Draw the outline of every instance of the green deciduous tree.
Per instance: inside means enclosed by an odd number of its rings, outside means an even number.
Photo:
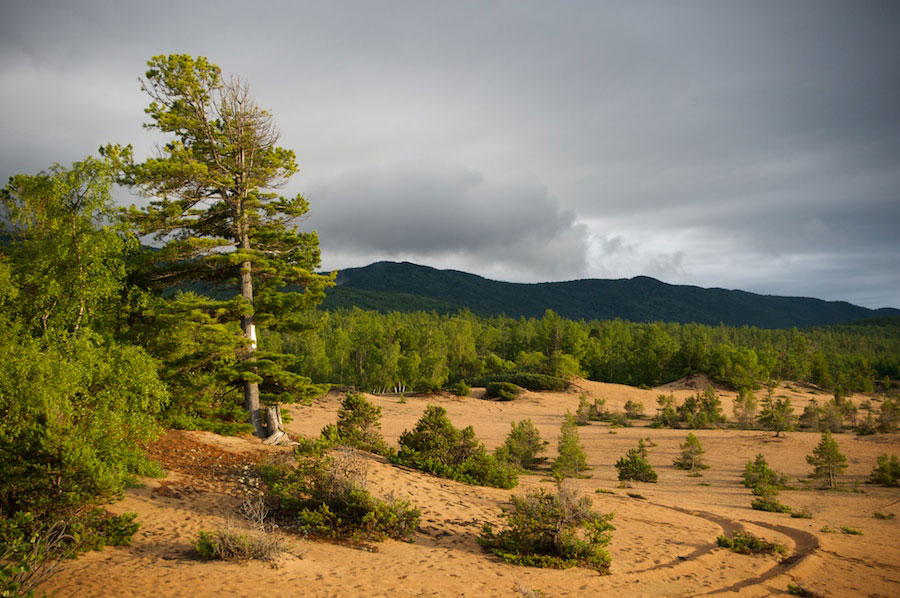
[[[262,399],[273,401],[286,394],[302,399],[318,391],[305,377],[284,376],[276,355],[257,356],[257,325],[266,325],[273,329],[304,329],[310,322],[304,315],[320,301],[332,278],[314,273],[320,262],[317,234],[297,231],[296,226],[308,211],[308,203],[301,195],[287,198],[275,193],[298,169],[293,151],[277,146],[279,136],[271,115],[256,105],[247,85],[236,78],[223,78],[219,67],[202,57],[170,55],[151,58],[142,87],[152,100],[146,111],[151,120],[145,127],[172,136],[156,156],[138,164],[132,163],[130,147],[108,146],[103,151],[110,161],[122,167],[125,181],[137,187],[151,202],[144,210],[133,210],[131,216],[141,235],[154,234],[163,247],[151,255],[148,280],[165,287],[193,280],[237,290],[244,304],[239,324],[246,343],[239,356],[238,379],[243,385],[244,402],[257,435],[266,436],[260,413],[261,384],[271,386],[268,398],[264,389]]]
[[[838,446],[830,432],[826,430],[822,437],[820,442],[814,450],[812,454],[806,457],[807,461],[814,468],[809,477],[816,479],[823,479],[827,488],[834,488],[836,485],[836,476],[842,472],[847,466],[847,460],[845,456],[839,452]]]
[[[69,168],[56,165],[35,175],[18,174],[10,178],[8,185],[0,193],[0,223],[13,240],[4,248],[9,253],[14,276],[21,293],[14,307],[31,331],[42,333],[51,328],[76,332],[88,326],[98,327],[100,320],[113,320],[125,276],[126,235],[114,227],[111,218],[111,197],[112,171],[105,163],[88,157]]]

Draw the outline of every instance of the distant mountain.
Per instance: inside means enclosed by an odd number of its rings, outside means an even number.
[[[874,310],[842,302],[831,302],[810,298],[761,295],[742,291],[669,284],[645,276],[613,280],[589,279],[564,282],[530,284],[501,282],[454,270],[442,270],[410,263],[378,262],[365,267],[346,269],[338,272],[336,287],[327,290],[323,310],[355,306],[384,312],[421,310],[452,313],[465,308],[477,314],[540,317],[548,308],[569,319],[621,319],[635,321],[695,322],[712,325],[724,324],[732,326],[748,325],[764,328],[806,327],[832,324],[875,317],[900,316],[900,310],[891,308]]]

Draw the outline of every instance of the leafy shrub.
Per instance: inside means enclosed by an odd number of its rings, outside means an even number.
[[[611,558],[605,547],[611,539],[612,523],[612,514],[601,515],[591,510],[591,500],[587,497],[579,497],[574,490],[565,485],[560,485],[556,494],[541,490],[512,498],[512,508],[503,513],[507,520],[507,527],[496,534],[490,524],[485,524],[478,540],[481,545],[505,561],[514,564],[539,567],[564,568],[578,565],[590,568],[605,574],[609,572]]]
[[[576,421],[573,415],[567,411],[558,439],[558,455],[552,465],[551,470],[552,475],[558,479],[569,477],[577,477],[589,469],[586,463],[586,455],[578,434]]]
[[[900,486],[900,462],[897,455],[889,455],[886,453],[879,456],[876,463],[870,475],[868,482],[874,484],[878,484],[889,487],[894,486]]]
[[[429,404],[413,431],[405,431],[399,438],[400,449],[398,453],[390,457],[391,462],[428,472],[440,476],[471,484],[510,488],[517,484],[517,469],[506,462],[488,454],[483,445],[475,438],[474,429],[470,426],[460,430],[454,427],[447,416],[445,408]]]
[[[654,483],[657,481],[657,475],[650,464],[645,455],[646,451],[639,448],[633,449],[629,449],[626,454],[616,462],[615,466],[618,471],[618,479],[622,481],[636,481]]]
[[[840,529],[841,533],[849,535],[863,535],[863,532],[861,530],[847,526],[842,526]]]
[[[791,511],[791,518],[806,519],[811,519],[814,517],[808,507],[805,507],[799,511]]]
[[[320,434],[325,446],[346,446],[385,456],[389,456],[394,451],[386,443],[380,431],[381,407],[373,404],[366,400],[361,394],[347,392],[338,411],[338,419],[336,425],[327,425]]]
[[[895,513],[874,512],[873,515],[874,518],[882,520],[891,520],[895,518]]]
[[[504,442],[495,452],[495,456],[499,459],[521,469],[531,469],[546,459],[536,456],[545,450],[549,442],[541,440],[539,432],[530,419],[526,419],[516,423],[511,423],[511,429]]]
[[[723,547],[740,554],[766,554],[771,553],[786,554],[786,548],[782,545],[775,543],[771,543],[748,532],[736,531],[731,538],[721,535],[717,539],[717,545]]]
[[[389,537],[406,541],[418,526],[420,512],[407,501],[399,500],[384,501],[373,497],[366,488],[364,460],[350,449],[342,449],[332,456],[300,457],[295,468],[290,471],[271,467],[261,470],[261,474],[268,487],[268,498],[277,505],[277,516],[289,525],[298,527],[312,534],[330,538],[345,538],[379,540]]]
[[[137,527],[133,515],[110,517],[98,505],[117,499],[134,475],[160,475],[161,467],[147,459],[137,443],[152,440],[159,431],[155,418],[169,397],[156,374],[156,363],[140,349],[104,340],[85,329],[77,337],[50,330],[41,339],[20,338],[4,329],[0,336],[0,352],[4,357],[4,366],[0,371],[0,500],[0,519],[3,537],[0,546],[0,575],[6,588],[19,587],[15,592],[27,593],[28,581],[48,570],[61,554],[73,554],[129,541]]]
[[[495,398],[502,401],[508,401],[513,400],[521,393],[521,388],[513,383],[507,382],[492,382],[487,384],[486,389],[486,397]]]

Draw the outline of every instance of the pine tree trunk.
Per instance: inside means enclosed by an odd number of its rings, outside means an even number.
[[[257,437],[265,438],[267,435],[263,425],[260,409],[259,389],[257,381],[244,380],[244,405],[249,414],[250,422]],[[242,297],[252,303],[253,297],[251,262],[242,262],[240,275],[241,291]],[[241,325],[244,336],[249,340],[248,353],[249,359],[256,350],[256,333],[252,315],[248,315],[241,318]],[[256,373],[255,367],[251,372]]]

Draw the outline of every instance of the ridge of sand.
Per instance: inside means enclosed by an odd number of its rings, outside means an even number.
[[[68,562],[40,590],[60,597],[123,596],[338,596],[519,596],[536,589],[546,596],[584,596],[613,592],[620,596],[785,595],[788,583],[797,583],[828,596],[900,596],[900,521],[873,519],[872,512],[900,513],[900,489],[862,486],[860,492],[786,491],[778,498],[795,508],[810,508],[813,520],[750,510],[751,493],[738,482],[745,463],[759,453],[794,480],[809,473],[805,458],[819,441],[819,434],[792,432],[782,439],[763,431],[697,430],[711,468],[700,478],[691,478],[671,465],[687,431],[637,427],[614,429],[596,422],[579,429],[593,477],[571,482],[593,499],[595,510],[615,513],[610,576],[579,568],[560,571],[511,566],[482,551],[475,540],[484,522],[501,523],[500,512],[512,494],[549,486],[542,475],[523,475],[513,491],[465,485],[388,464],[383,458],[362,453],[373,494],[409,499],[422,510],[422,523],[413,543],[387,541],[366,550],[293,538],[291,551],[281,558],[276,568],[254,562],[242,564],[199,561],[190,546],[198,531],[218,528],[228,521],[240,526],[239,505],[256,488],[250,465],[263,458],[287,458],[289,451],[248,438],[226,438],[203,432],[170,432],[152,449],[170,470],[170,476],[127,491],[124,500],[109,507],[114,513],[137,512],[142,525],[131,547],[115,547]],[[694,388],[643,389],[579,380],[568,393],[527,393],[519,400],[503,403],[460,397],[444,394],[406,398],[366,395],[383,410],[383,433],[391,444],[416,422],[429,402],[445,407],[455,426],[473,425],[479,438],[491,449],[503,442],[511,422],[529,417],[551,444],[548,456],[552,459],[563,414],[576,410],[580,394],[605,398],[610,409],[623,408],[626,400],[641,401],[650,415],[662,389],[681,398],[698,391]],[[859,437],[842,434],[834,436],[850,464],[841,481],[849,487],[866,479],[879,453],[900,453],[900,434]],[[635,484],[633,489],[620,489],[613,463],[641,437],[650,437],[655,444],[648,457],[660,476],[657,484]],[[736,555],[714,545],[717,535],[743,529],[789,547],[787,559]],[[286,427],[291,434],[316,435],[324,425],[334,422],[342,395],[333,393],[309,406],[289,406],[293,420]],[[795,407],[830,398],[814,388],[788,383],[775,392],[791,397]],[[824,527],[852,526],[863,531],[862,537],[819,531]],[[720,392],[727,412],[734,393]],[[645,500],[629,497],[627,492],[639,493]],[[857,395],[852,398],[858,404],[868,397]]]

